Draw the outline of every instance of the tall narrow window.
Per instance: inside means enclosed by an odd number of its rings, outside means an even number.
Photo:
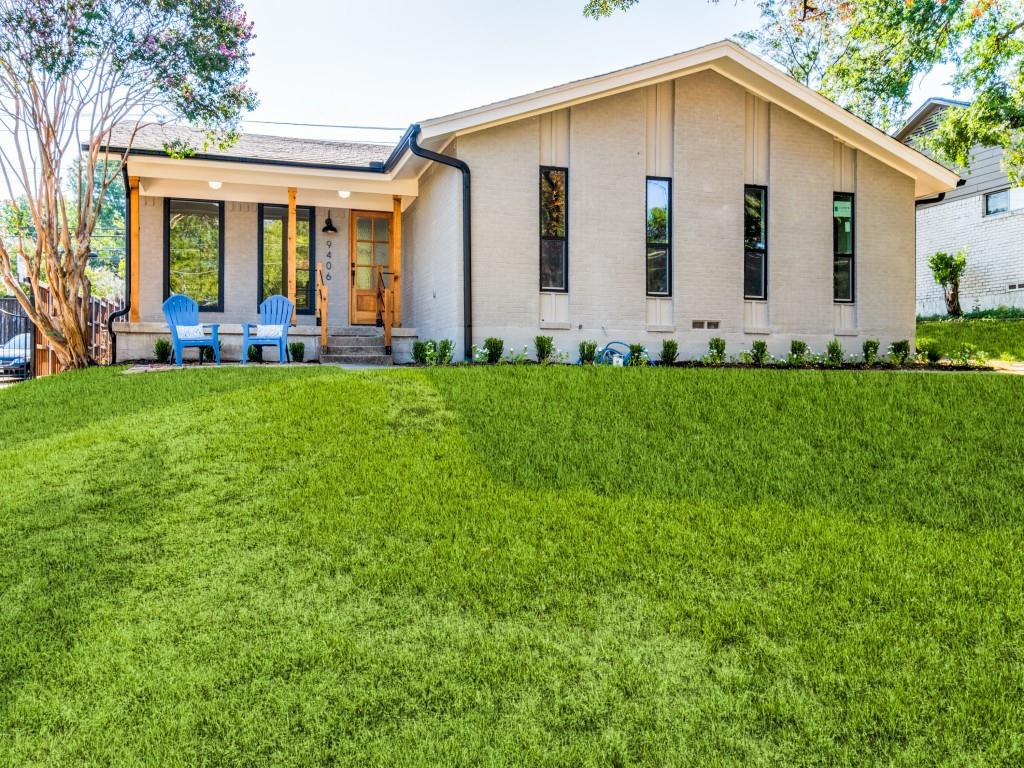
[[[166,198],[165,202],[164,231],[165,262],[164,297],[174,294],[184,294],[195,300],[203,311],[223,311],[223,202]]]
[[[287,206],[260,204],[259,209],[258,251],[259,255],[259,303],[272,294],[287,295]],[[296,206],[296,312],[300,314],[310,314],[314,311],[315,265],[314,211],[312,207]]]
[[[855,269],[854,264],[854,195],[850,193],[837,193],[833,197],[834,289],[834,301],[839,302],[852,302],[854,298]]]
[[[671,296],[671,291],[671,180],[667,178],[648,177],[646,193],[646,290],[648,296]]]
[[[749,299],[765,299],[767,285],[767,187],[749,185],[745,187],[744,202],[744,298]]]
[[[568,172],[567,168],[541,167],[540,172],[540,291],[566,292],[568,288],[568,253],[567,246],[568,224],[567,198]]]

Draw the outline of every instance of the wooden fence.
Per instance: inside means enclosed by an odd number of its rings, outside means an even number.
[[[56,355],[43,334],[39,333],[14,297],[0,298],[0,344],[20,333],[31,332],[34,339],[34,353],[30,375],[37,377],[60,372],[60,366]],[[90,299],[88,310],[88,334],[91,357],[98,363],[105,364],[111,362],[110,357],[111,346],[107,328],[110,316],[123,307],[123,300]],[[47,313],[53,315],[52,302],[48,289],[44,286],[42,290]]]

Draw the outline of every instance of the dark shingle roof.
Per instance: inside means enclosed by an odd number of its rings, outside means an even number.
[[[277,163],[291,163],[312,165],[369,167],[374,163],[384,163],[396,145],[347,141],[316,140],[243,133],[235,144],[223,150],[215,146],[204,147],[205,133],[184,126],[174,125],[147,124],[140,127],[131,143],[133,150],[146,152],[165,151],[167,145],[176,142],[186,142],[197,155],[207,159],[244,159]],[[121,123],[114,127],[109,143],[110,147],[124,149],[131,138],[135,123]]]

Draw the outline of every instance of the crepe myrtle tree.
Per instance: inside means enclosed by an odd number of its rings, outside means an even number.
[[[919,139],[920,145],[946,164],[963,168],[969,164],[973,147],[981,144],[1004,149],[1004,166],[1014,184],[1024,184],[1024,3],[1019,0],[744,0],[760,9],[761,27],[736,35],[742,42],[783,67],[788,73],[881,129],[891,130],[899,126],[907,112],[915,83],[939,65],[952,65],[950,84],[956,92],[971,94],[971,104],[944,110],[936,130]],[[585,0],[584,14],[595,19],[634,7],[640,0]]]
[[[257,105],[254,94],[246,87],[253,29],[238,0],[0,0],[0,168],[9,201],[23,199],[27,212],[0,240],[0,278],[45,336],[65,369],[89,365],[87,318],[90,283],[86,273],[93,233],[108,192],[121,174],[128,152],[112,152],[108,145],[114,125],[127,126],[129,150],[139,127],[158,118],[186,122],[200,129],[206,142],[224,146],[233,141],[240,116]],[[187,155],[196,148],[180,143],[165,148],[170,154]],[[48,285],[53,307],[48,312],[41,291]],[[22,262],[20,281],[17,260]]]

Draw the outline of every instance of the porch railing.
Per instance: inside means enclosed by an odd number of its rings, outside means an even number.
[[[320,326],[321,354],[326,353],[328,344],[329,295],[324,277],[323,265],[319,263],[316,266],[316,316]]]
[[[390,355],[392,347],[392,330],[394,318],[394,290],[387,286],[385,280],[385,275],[390,273],[385,273],[383,265],[377,265],[377,305],[378,325],[384,328],[384,337],[385,353]]]

